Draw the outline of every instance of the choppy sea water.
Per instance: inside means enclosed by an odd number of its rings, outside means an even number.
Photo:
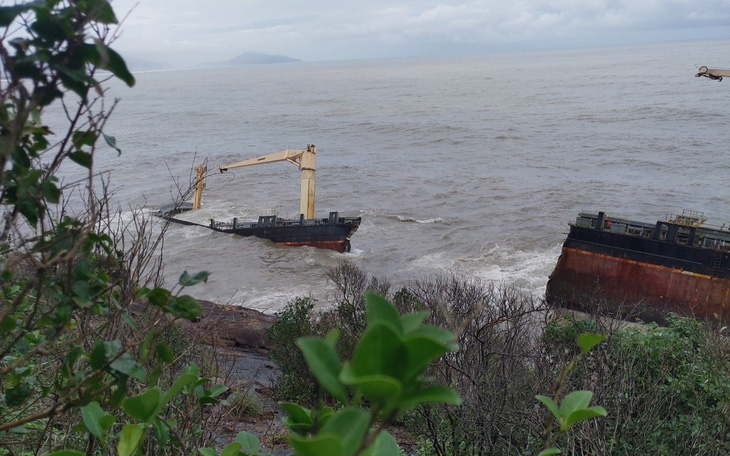
[[[329,210],[364,218],[347,255],[318,249],[277,246],[265,240],[220,234],[202,227],[172,226],[165,241],[166,274],[172,284],[183,270],[213,272],[209,281],[189,291],[198,298],[243,305],[271,312],[281,309],[292,297],[310,295],[324,299],[328,293],[326,270],[346,258],[369,273],[397,284],[446,272],[515,286],[541,297],[570,223],[580,211],[606,213],[651,222],[686,209],[704,212],[710,224],[721,225],[730,221],[728,178],[730,166],[730,80],[720,83],[693,77],[700,65],[729,68],[730,42],[697,42],[634,47],[424,59],[306,63],[137,73],[133,90],[114,84],[108,96],[121,99],[105,129],[118,140],[122,156],[110,149],[96,163],[111,172],[114,202],[124,209],[143,206],[151,211],[176,197],[175,180],[188,183],[191,166],[207,158],[210,168],[283,149],[317,145],[316,216],[326,217]],[[293,165],[277,163],[210,175],[201,210],[184,218],[206,224],[209,219],[255,219],[260,215],[298,216],[299,172]]]

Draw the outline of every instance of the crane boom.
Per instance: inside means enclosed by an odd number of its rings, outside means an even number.
[[[301,172],[300,207],[300,214],[304,215],[306,219],[314,219],[315,191],[316,147],[310,144],[305,150],[289,149],[280,151],[258,157],[218,167],[221,173],[231,169],[261,164],[280,162],[285,161],[293,164],[300,168]]]
[[[706,77],[715,80],[722,81],[723,77],[730,77],[730,70],[726,69],[712,69],[705,66],[701,66],[698,71],[698,73],[694,76],[699,77]]]
[[[226,165],[220,166],[219,169],[222,173],[230,169],[268,163],[271,163],[283,161],[288,161],[298,166],[300,165],[295,161],[302,156],[305,150],[288,149],[246,160]]]

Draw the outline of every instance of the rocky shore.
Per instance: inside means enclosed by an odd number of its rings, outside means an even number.
[[[234,413],[223,422],[222,429],[217,429],[222,445],[233,440],[239,431],[251,432],[259,437],[263,446],[271,450],[271,454],[276,456],[290,453],[286,443],[287,433],[282,424],[282,411],[271,395],[271,389],[280,373],[278,367],[269,359],[268,354],[271,347],[267,331],[278,319],[274,316],[265,314],[259,311],[239,306],[217,304],[210,301],[198,300],[204,309],[200,318],[193,322],[184,322],[185,329],[200,343],[210,346],[215,350],[215,360],[218,365],[219,381],[229,387],[229,402],[234,400],[234,394],[244,394],[252,399],[251,411],[244,413]]]
[[[258,436],[264,448],[268,449],[273,456],[282,456],[292,453],[287,442],[288,432],[282,424],[283,412],[271,395],[271,389],[280,373],[279,368],[267,357],[272,344],[267,335],[267,331],[278,319],[274,316],[265,314],[259,311],[239,306],[217,304],[213,302],[200,300],[204,312],[196,322],[184,322],[186,329],[195,334],[197,340],[215,349],[221,372],[221,381],[233,391],[244,391],[255,394],[260,402],[260,409],[258,413],[230,418],[224,421],[223,429],[219,429],[220,441],[222,445],[234,439],[237,432],[242,431],[250,432]],[[411,454],[416,451],[416,439],[399,427],[389,429],[406,453]]]
[[[277,320],[275,316],[265,314],[259,311],[239,306],[217,304],[213,302],[200,300],[203,311],[202,315],[197,321],[188,324],[195,330],[201,332],[209,345],[220,347],[238,348],[261,353],[267,353],[270,348],[270,342],[267,336],[267,331],[273,324]]]

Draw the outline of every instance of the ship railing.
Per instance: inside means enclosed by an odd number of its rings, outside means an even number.
[[[703,212],[688,210],[683,210],[682,214],[667,214],[664,220],[670,223],[687,226],[692,226],[696,227],[701,225],[706,222],[706,219]]]
[[[237,217],[230,221],[218,221],[210,218],[210,227],[218,229],[256,228],[260,227],[273,226],[279,227],[288,226],[316,226],[340,223],[345,218],[339,217],[338,212],[329,213],[329,218],[311,219],[284,219],[273,216],[265,216],[259,217],[259,222],[238,222]]]

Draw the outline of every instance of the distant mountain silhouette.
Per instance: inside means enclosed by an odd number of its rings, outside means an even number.
[[[158,70],[169,69],[172,67],[170,65],[149,61],[142,59],[134,57],[123,57],[130,71],[135,71]]]
[[[231,66],[244,65],[288,63],[300,62],[302,60],[282,55],[272,55],[254,52],[247,52],[227,61],[219,62],[207,62],[200,65],[203,66]]]

